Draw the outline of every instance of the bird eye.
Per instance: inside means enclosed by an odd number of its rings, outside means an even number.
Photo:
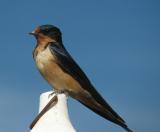
[[[49,28],[46,28],[42,30],[42,33],[46,35],[49,34],[50,30]]]
[[[49,30],[48,28],[43,31],[47,32],[49,31]]]

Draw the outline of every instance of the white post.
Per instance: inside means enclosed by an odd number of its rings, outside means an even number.
[[[29,131],[32,132],[76,132],[76,131],[73,127],[70,121],[68,113],[67,102],[67,96],[64,94],[58,94],[57,97],[58,97],[58,101],[56,105],[49,109],[38,121],[34,127]],[[49,95],[54,91],[49,91],[51,92],[46,92],[41,94],[40,99],[39,113],[43,108],[44,108],[51,99],[52,97],[53,99],[54,93],[53,95],[49,97]]]

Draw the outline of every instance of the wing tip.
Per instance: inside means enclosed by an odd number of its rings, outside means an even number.
[[[127,125],[125,121],[121,118],[118,118],[120,119],[116,119],[118,120],[117,124],[121,126],[123,128],[128,132],[133,132]]]
[[[128,132],[133,132],[130,128],[126,127],[127,128],[123,128]]]
[[[120,126],[124,128],[127,132],[133,132],[125,123],[124,124],[120,124]]]

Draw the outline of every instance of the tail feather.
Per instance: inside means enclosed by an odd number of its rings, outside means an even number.
[[[130,128],[129,129],[127,125],[123,125],[125,126],[120,126],[122,127],[128,132],[133,132]]]
[[[119,121],[115,124],[117,124],[123,128],[128,132],[134,132],[129,128],[128,128],[127,124],[124,122]],[[117,120],[118,120],[118,119],[117,118]]]
[[[128,132],[132,132],[132,130],[128,128],[128,127],[123,119],[116,113],[115,115],[109,111],[105,108],[101,107],[102,108],[98,108],[98,105],[97,108],[93,108],[86,104],[81,101],[79,102],[81,103],[96,113],[106,119],[120,126],[126,130]]]

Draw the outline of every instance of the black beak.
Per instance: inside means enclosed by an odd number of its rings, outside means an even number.
[[[36,34],[34,32],[30,32],[29,35],[31,35],[35,36]]]

